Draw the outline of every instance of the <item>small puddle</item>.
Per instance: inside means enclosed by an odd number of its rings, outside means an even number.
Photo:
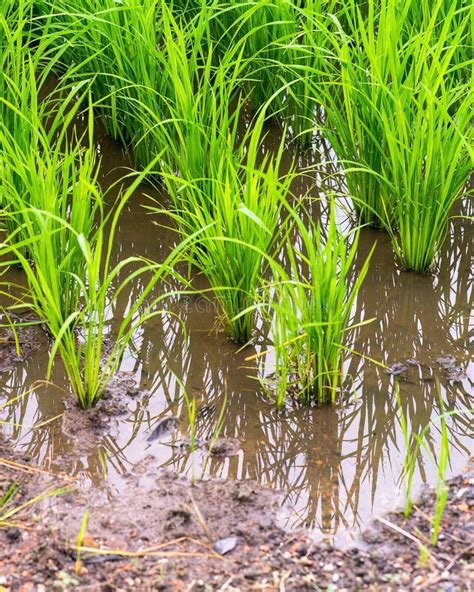
[[[332,537],[340,545],[349,544],[372,517],[400,504],[401,476],[405,448],[394,385],[395,378],[399,381],[401,407],[412,429],[419,432],[432,420],[434,425],[427,435],[429,449],[436,455],[439,448],[440,398],[445,411],[460,411],[446,420],[450,444],[449,475],[460,472],[473,448],[470,416],[461,413],[471,408],[474,379],[472,319],[472,223],[459,218],[452,221],[435,276],[421,276],[400,271],[395,264],[388,236],[373,230],[363,230],[356,265],[362,265],[374,242],[378,241],[369,272],[354,308],[355,323],[375,317],[375,322],[354,329],[350,339],[359,355],[347,356],[345,392],[336,405],[317,409],[300,408],[278,414],[257,381],[261,367],[246,358],[265,348],[265,336],[242,351],[217,330],[214,305],[202,297],[184,296],[172,300],[169,314],[154,318],[141,329],[121,366],[120,399],[105,400],[106,424],[82,421],[80,413],[65,414],[67,384],[59,362],[54,369],[53,386],[43,385],[3,410],[1,431],[13,440],[19,457],[45,469],[77,475],[85,495],[92,500],[109,500],[127,490],[131,476],[139,477],[144,496],[153,495],[153,478],[163,467],[196,478],[250,479],[283,491],[280,523],[287,528],[304,526],[313,532],[315,538]],[[160,262],[175,242],[177,235],[153,222],[167,223],[145,213],[143,194],[153,194],[153,188],[143,187],[125,209],[117,238],[117,257],[139,254]],[[48,342],[37,333],[28,333],[29,354],[13,366],[0,366],[0,404],[13,399],[45,378]],[[105,187],[117,179],[128,162],[119,147],[105,136],[99,134],[96,147],[103,160],[101,180]],[[197,402],[196,449],[192,454],[189,447],[189,423],[180,383]],[[424,483],[436,483],[436,468],[428,454],[419,459],[415,475],[415,492]],[[141,287],[137,284],[109,311],[112,328]],[[206,443],[219,436],[213,455],[209,453]],[[369,360],[377,360],[390,367],[390,373]],[[17,282],[21,274],[13,269],[9,277]],[[222,414],[222,429],[216,434],[216,424]],[[308,181],[299,181],[301,192]]]

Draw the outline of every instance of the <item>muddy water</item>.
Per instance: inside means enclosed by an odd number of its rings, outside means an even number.
[[[221,477],[252,479],[283,491],[280,521],[285,527],[308,527],[316,537],[334,537],[339,544],[349,543],[373,516],[400,504],[403,490],[401,476],[405,447],[400,422],[400,408],[412,429],[420,432],[429,422],[433,422],[426,438],[429,451],[419,457],[415,474],[415,492],[424,483],[436,483],[436,467],[430,455],[437,456],[440,444],[439,416],[443,411],[460,411],[446,419],[450,444],[449,475],[460,471],[472,449],[471,419],[463,412],[472,407],[474,373],[472,321],[472,223],[458,218],[452,221],[436,275],[421,276],[401,271],[395,264],[387,235],[369,230],[363,231],[356,266],[361,266],[375,240],[377,244],[368,275],[354,308],[354,322],[376,319],[353,330],[347,342],[361,355],[348,355],[345,364],[347,375],[343,394],[336,405],[320,409],[292,409],[277,414],[257,378],[271,371],[271,359],[247,360],[267,347],[268,337],[262,332],[253,345],[241,350],[220,331],[213,303],[197,295],[170,299],[169,313],[154,318],[140,330],[120,369],[141,391],[124,395],[125,410],[110,419],[104,436],[72,425],[65,408],[67,385],[60,363],[56,364],[51,386],[44,385],[2,410],[0,429],[14,441],[20,458],[46,469],[76,474],[86,496],[93,500],[112,500],[128,487],[130,474],[143,475],[143,497],[154,495],[146,477],[165,467],[196,478]],[[166,198],[150,187],[143,187],[129,204],[120,224],[116,255],[119,259],[134,254],[161,261],[177,239],[165,217],[150,216],[142,207],[151,195],[166,207]],[[28,389],[45,375],[48,345],[39,335],[38,350],[0,375],[0,405]],[[202,442],[215,436],[219,417],[224,418],[218,437],[232,439],[222,455],[209,455],[203,446],[191,454],[186,444],[190,429],[180,384],[197,403],[196,437]],[[121,176],[119,168],[129,163],[118,146],[102,135],[97,136],[97,149],[103,160],[101,180],[105,188]],[[120,301],[110,315],[111,330],[141,287],[136,284]],[[297,180],[294,189],[300,193],[318,180],[316,176]],[[389,367],[398,375],[400,405],[395,394],[394,377],[374,360]],[[324,205],[316,201],[315,214],[325,216]],[[161,436],[148,440],[158,425]],[[10,279],[21,280],[20,272],[13,271]],[[267,142],[277,139],[274,129]],[[176,416],[175,422],[159,423]],[[53,419],[42,427],[32,427]]]

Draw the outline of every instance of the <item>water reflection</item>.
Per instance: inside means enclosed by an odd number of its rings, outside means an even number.
[[[336,535],[339,541],[347,540],[350,530],[365,525],[371,516],[397,503],[404,448],[394,381],[384,367],[414,359],[399,380],[401,407],[411,429],[419,433],[431,421],[435,421],[427,436],[428,447],[436,457],[440,438],[436,422],[441,412],[472,408],[474,370],[469,335],[473,293],[471,269],[472,223],[458,218],[451,222],[436,276],[421,276],[401,271],[395,263],[387,235],[366,228],[362,231],[354,272],[361,267],[375,240],[377,244],[366,281],[353,308],[354,323],[373,318],[373,323],[357,327],[348,334],[348,344],[360,355],[347,355],[345,389],[336,406],[319,409],[289,409],[285,415],[278,414],[258,382],[261,364],[247,359],[265,346],[265,333],[256,344],[241,351],[219,331],[213,302],[191,294],[184,298],[171,295],[179,285],[173,279],[155,289],[152,298],[164,290],[171,294],[165,313],[155,317],[142,327],[124,358],[122,371],[128,372],[147,393],[128,402],[128,413],[112,418],[107,437],[91,437],[90,432],[71,425],[67,414],[36,430],[29,427],[64,413],[66,395],[56,387],[42,386],[3,409],[1,419],[10,423],[1,430],[13,438],[20,453],[39,466],[78,475],[84,487],[103,488],[110,497],[126,488],[129,472],[167,467],[193,476],[250,478],[284,491],[285,508],[281,519],[286,526],[305,526],[320,534]],[[115,258],[138,255],[160,262],[176,242],[176,235],[162,216],[157,227],[143,209],[146,198],[139,193],[125,211],[121,221]],[[234,456],[209,456],[203,447],[193,453],[179,444],[189,433],[189,423],[181,389],[197,401],[196,435],[204,440],[213,437],[226,395],[221,437],[240,439],[240,450]],[[40,351],[1,375],[0,406],[44,378],[48,343],[42,343]],[[469,415],[451,415],[447,421],[451,452],[451,472],[461,469],[471,445],[472,430]],[[111,333],[144,286],[138,282],[127,287],[109,312]],[[152,444],[146,440],[158,420],[171,416],[179,417],[178,432]],[[449,383],[436,361],[439,356],[452,354],[466,375],[461,383]],[[112,143],[102,137],[101,146],[107,172],[124,162]],[[418,458],[416,483],[435,480],[435,469],[425,455]],[[327,203],[315,199],[308,209],[311,218],[325,220]],[[67,391],[64,373],[59,362],[54,368],[53,383]],[[322,180],[308,175],[294,185],[301,192]],[[162,200],[150,187],[144,191]],[[104,174],[104,183],[111,179]]]

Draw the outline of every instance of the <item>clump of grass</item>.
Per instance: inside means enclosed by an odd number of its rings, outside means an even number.
[[[341,233],[336,224],[334,208],[332,206],[325,237],[320,225],[308,224],[295,214],[291,214],[302,245],[297,247],[289,242],[286,249],[287,266],[278,266],[273,280],[268,286],[267,300],[271,303],[270,310],[275,353],[275,398],[277,406],[283,406],[288,395],[293,393],[306,403],[323,404],[333,402],[342,381],[342,357],[345,350],[344,336],[350,325],[352,306],[367,272],[372,251],[365,261],[357,278],[351,281],[351,266],[357,250],[359,232],[355,232],[351,238],[352,244],[348,245],[349,237]]]
[[[392,0],[390,10],[378,11],[374,2],[369,3],[368,14],[364,15],[354,0],[350,2],[352,13],[346,24],[347,32],[341,28],[333,33],[327,32],[327,43],[331,52],[325,64],[325,75],[321,82],[314,82],[313,92],[325,109],[324,133],[329,140],[345,175],[345,182],[360,223],[383,227],[390,224],[393,217],[394,198],[384,174],[384,159],[386,152],[383,129],[380,113],[392,78],[399,75],[392,70],[400,50],[400,32],[403,26],[403,15],[397,15]]]
[[[69,181],[67,175],[72,173],[75,155],[69,150],[69,163],[65,164],[59,150],[50,148],[54,138],[58,148],[65,140],[66,130],[77,115],[82,101],[88,95],[87,80],[73,86],[60,83],[52,85],[51,74],[64,49],[57,49],[46,26],[42,29],[43,37],[37,38],[33,16],[34,2],[25,0],[20,2],[6,2],[0,15],[0,137],[0,205],[2,222],[9,235],[15,235],[16,244],[23,243],[25,256],[28,235],[33,236],[35,230],[26,228],[23,214],[27,206],[50,209],[55,214],[66,207],[64,199],[55,200],[56,190],[53,178],[63,165],[68,169],[63,176],[63,194]],[[43,167],[43,174],[39,174],[38,167]]]
[[[33,498],[17,503],[16,499],[20,491],[20,486],[17,482],[12,482],[4,491],[0,491],[0,529],[5,528],[24,528],[23,524],[16,521],[18,517],[28,509],[46,499],[71,492],[71,488],[64,487],[62,488],[48,488],[44,491]]]
[[[447,10],[445,1],[439,0],[419,13],[411,2],[401,4],[393,0],[385,0],[379,4],[369,3],[366,14],[352,1],[346,31],[330,35],[335,60],[328,60],[329,79],[314,88],[326,111],[325,131],[345,172],[347,185],[360,221],[385,228],[391,232],[395,251],[405,266],[418,271],[426,271],[432,265],[444,236],[449,210],[459,196],[467,178],[472,155],[469,151],[471,95],[468,82],[463,80],[466,69],[463,52],[457,51],[467,42],[469,29],[469,13],[461,3],[453,2]]]
[[[281,90],[279,96],[280,117],[290,126],[293,137],[304,149],[311,145],[316,127],[316,120],[321,117],[317,94],[314,89],[325,79],[327,66],[326,61],[333,59],[329,44],[330,33],[335,27],[336,17],[342,20],[344,11],[337,0],[311,0],[300,6],[295,2],[293,6],[295,26],[290,37],[287,35],[286,43],[280,43],[280,52],[276,58],[279,62]],[[270,63],[267,68],[270,73],[277,63]]]
[[[393,84],[393,96],[381,116],[387,152],[387,156],[384,169],[396,198],[395,217],[391,232],[394,250],[404,267],[420,272],[428,271],[433,265],[445,237],[448,218],[453,205],[461,196],[468,180],[473,160],[471,115],[473,103],[469,82],[457,82],[455,72],[465,64],[452,64],[457,49],[464,41],[468,28],[469,14],[465,12],[464,22],[459,23],[455,2],[444,17],[444,21],[438,24],[436,17],[445,14],[439,11],[443,3],[439,2],[433,10],[431,27],[436,30],[432,44],[427,43],[423,34],[428,35],[432,29],[418,33],[410,41],[411,55],[418,56],[401,83]]]
[[[139,119],[134,115],[137,102],[153,112],[160,112],[159,90],[166,81],[159,60],[159,50],[161,30],[160,3],[153,0],[138,2],[134,0],[118,3],[113,0],[60,0],[52,2],[48,0],[37,0],[36,7],[42,16],[38,21],[51,30],[51,42],[63,49],[61,60],[56,62],[56,70],[61,74],[76,80],[91,80],[91,92],[96,104],[96,112],[100,114],[108,134],[126,145],[135,143],[143,134]],[[137,162],[143,163],[144,155],[136,153]]]
[[[217,109],[222,113],[230,108],[230,101],[240,69],[239,53],[242,44],[238,43],[218,59],[210,37],[209,10],[203,4],[193,17],[185,18],[166,3],[149,0],[145,3],[132,0],[119,4],[110,0],[106,2],[70,0],[55,2],[43,1],[39,2],[45,20],[53,30],[68,40],[62,63],[69,79],[91,79],[91,88],[97,110],[102,116],[108,133],[131,149],[136,164],[144,168],[167,146],[171,152],[165,158],[164,166],[174,168],[183,161],[172,150],[194,150],[194,161],[201,159],[201,142],[206,142],[206,134],[215,134],[213,127],[216,123],[212,109]],[[226,77],[227,94],[224,101],[216,88],[223,76]],[[226,134],[225,125],[218,125],[217,129]]]
[[[25,114],[20,115],[33,130],[32,135],[36,139],[34,147],[26,147],[16,142],[14,137],[5,127],[0,125],[0,140],[3,150],[0,160],[3,174],[0,183],[0,191],[5,204],[2,215],[11,231],[6,240],[27,275],[31,288],[31,305],[37,313],[40,320],[46,320],[51,335],[57,335],[67,318],[78,308],[80,288],[78,279],[84,280],[85,266],[77,236],[93,237],[95,232],[95,219],[104,206],[102,196],[97,187],[97,171],[93,149],[83,150],[76,142],[63,148],[65,127],[58,137],[58,141],[52,146],[50,134],[42,125],[33,109],[29,122]],[[77,111],[73,106],[69,118]],[[90,110],[90,124],[93,114]],[[68,124],[69,117],[63,122]]]
[[[60,227],[37,239],[40,247],[31,250],[32,259],[25,259],[15,246],[3,245],[2,253],[14,252],[21,263],[28,279],[29,293],[19,305],[28,306],[40,317],[54,340],[51,350],[47,373],[49,379],[57,352],[60,355],[73,391],[81,407],[86,408],[93,407],[98,401],[121,362],[124,351],[130,344],[135,331],[149,318],[162,312],[157,307],[158,302],[167,295],[149,298],[154,286],[168,274],[175,274],[172,267],[185,243],[178,246],[162,264],[154,264],[135,257],[130,257],[114,265],[111,259],[115,234],[120,214],[132,190],[138,186],[137,181],[127,191],[115,209],[113,217],[108,225],[106,220],[101,220],[98,227],[90,237],[77,233],[68,221],[55,219]],[[52,287],[59,286],[63,275],[69,276],[73,285],[70,290],[79,304],[61,323],[60,308],[64,301],[64,295],[57,290],[52,291],[42,278],[49,246],[62,235],[69,235],[78,247],[75,253],[82,276],[72,274],[64,265],[51,267],[47,274]],[[142,278],[143,288],[139,295],[129,307],[112,335],[108,323],[110,309],[129,284]],[[53,216],[43,211],[42,215],[46,221]],[[38,212],[32,211],[34,217]]]
[[[17,306],[29,307],[43,324],[53,340],[47,374],[49,379],[57,352],[61,358],[72,388],[81,406],[85,408],[95,405],[118,367],[135,330],[148,318],[158,313],[154,309],[160,298],[148,299],[153,288],[170,270],[182,246],[177,247],[161,266],[133,256],[113,265],[112,260],[113,245],[120,214],[127,200],[148,171],[137,177],[122,195],[111,216],[104,216],[104,199],[97,182],[97,166],[92,148],[84,149],[77,144],[65,143],[64,135],[58,135],[63,141],[51,145],[47,131],[38,127],[39,152],[23,154],[20,146],[14,144],[10,135],[3,143],[10,148],[2,154],[2,191],[9,206],[2,215],[16,219],[18,228],[7,237],[1,247],[3,268],[13,261],[21,264],[26,276],[29,291]],[[138,278],[143,278],[143,289],[127,310],[114,335],[110,334],[108,320],[110,308],[129,284]],[[93,132],[92,109],[89,113],[90,139]],[[22,190],[13,182],[12,178],[21,179]]]
[[[245,74],[246,83],[249,88],[249,96],[254,106],[257,110],[265,104],[268,113],[276,113],[281,107],[282,96],[277,91],[287,82],[286,71],[283,66],[287,61],[287,47],[297,35],[298,27],[295,8],[292,2],[288,2],[284,0],[273,0],[269,2],[235,2],[231,3],[232,8],[226,13],[228,27],[224,37],[228,39],[227,45],[234,43],[237,37],[245,40],[244,46]]]
[[[159,113],[148,111],[139,106],[144,121],[143,128],[147,130],[138,145],[147,143],[150,137],[156,137],[152,142],[163,146],[161,164],[165,180],[175,174],[199,187],[205,199],[212,193],[212,176],[209,171],[224,153],[236,146],[240,111],[245,99],[238,94],[243,66],[241,47],[237,44],[225,57],[221,56],[216,67],[217,55],[212,44],[206,41],[207,15],[203,12],[183,29],[184,24],[175,19],[171,11],[163,9],[163,57],[169,78],[169,87],[163,97],[167,107],[166,119]],[[174,205],[182,212],[188,207],[183,193]],[[177,194],[172,187],[168,186],[173,200]],[[187,231],[196,230],[188,226]]]
[[[190,259],[197,268],[208,280],[219,305],[221,318],[225,327],[234,340],[246,343],[253,335],[257,295],[262,279],[267,258],[272,252],[281,218],[281,211],[286,202],[292,178],[291,172],[282,179],[280,173],[281,160],[283,155],[283,141],[275,156],[265,155],[259,164],[257,160],[261,144],[263,117],[261,117],[237,153],[231,142],[223,152],[214,154],[215,158],[208,163],[205,191],[199,180],[185,179],[174,176],[166,176],[166,182],[177,209],[173,214],[183,235],[203,229],[190,251]]]

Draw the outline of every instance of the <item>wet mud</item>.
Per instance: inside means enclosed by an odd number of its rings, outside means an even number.
[[[191,482],[175,473],[150,471],[146,461],[131,472],[126,493],[118,500],[100,503],[83,495],[74,483],[63,476],[26,471],[27,463],[17,467],[2,466],[1,493],[13,482],[19,483],[18,503],[24,503],[49,487],[67,485],[71,490],[55,498],[54,504],[45,501],[18,513],[17,525],[0,529],[0,584],[2,591],[88,590],[101,591],[141,590],[198,591],[216,590],[311,591],[319,589],[344,590],[469,591],[473,583],[472,563],[474,543],[474,472],[472,463],[462,475],[450,481],[447,508],[441,524],[441,537],[435,549],[428,544],[436,494],[427,488],[415,504],[412,516],[406,521],[401,514],[393,513],[373,521],[371,528],[365,531],[358,547],[342,550],[327,543],[315,543],[304,530],[284,531],[277,524],[278,496],[271,490],[248,481],[216,480]],[[143,496],[143,478],[153,482],[153,495]],[[9,454],[8,447],[0,442],[0,453],[3,458]],[[86,523],[83,517],[92,504],[94,509]],[[78,524],[87,524],[78,540]]]

